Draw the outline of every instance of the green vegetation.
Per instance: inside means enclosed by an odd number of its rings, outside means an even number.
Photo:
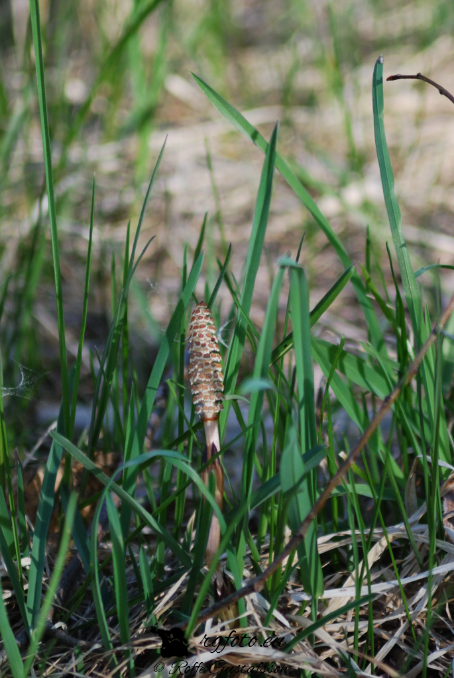
[[[281,83],[282,126],[260,131],[239,110],[255,105],[245,82],[241,106],[233,106],[227,71],[248,35],[239,29],[238,8],[213,0],[196,21],[188,8],[166,0],[135,0],[122,22],[108,22],[108,3],[51,3],[46,22],[40,20],[38,0],[30,0],[30,30],[23,33],[22,95],[11,105],[12,80],[0,69],[0,214],[6,223],[12,204],[29,226],[11,254],[7,234],[0,236],[3,281],[0,290],[1,385],[0,412],[0,637],[0,674],[21,678],[58,675],[148,676],[158,661],[171,666],[152,627],[184,627],[193,662],[221,656],[209,654],[201,639],[213,628],[205,623],[206,609],[257,578],[257,589],[214,616],[215,635],[229,635],[230,625],[262,640],[275,634],[286,641],[281,652],[262,647],[223,650],[222,657],[234,666],[266,662],[303,675],[448,675],[451,669],[451,583],[454,531],[450,520],[454,351],[451,319],[431,335],[445,307],[443,274],[453,267],[412,250],[405,238],[385,132],[382,58],[376,61],[372,79],[371,125],[394,250],[387,247],[380,208],[364,199],[355,214],[370,218],[371,228],[356,237],[365,253],[362,260],[319,208],[327,197],[348,208],[344,190],[366,172],[370,161],[355,137],[355,113],[345,95],[345,73],[363,62],[358,29],[342,20],[334,5],[327,9],[327,33],[313,61],[333,102],[340,107],[346,159],[343,165],[309,139],[306,147],[332,169],[338,183],[332,187],[284,152],[292,131],[292,106],[317,107],[317,92],[297,93],[296,79],[303,62],[289,28],[307,37],[317,22],[307,3],[288,3],[283,12],[271,2],[263,12],[280,14],[268,37],[271,51],[284,32],[292,56]],[[145,292],[146,265],[170,282],[156,256],[154,201],[171,194],[159,188],[172,138],[155,153],[153,144],[164,126],[169,89],[184,86],[169,80],[170,63],[186,53],[196,74],[185,83],[205,117],[213,104],[227,134],[241,132],[257,195],[242,245],[229,244],[229,225],[216,172],[216,154],[208,138],[201,148],[216,212],[188,231],[169,285],[161,292],[168,312],[164,328]],[[220,425],[226,492],[223,515],[215,502],[213,478],[205,486],[202,427],[191,406],[185,376],[187,327],[194,300],[206,299],[220,329],[226,399]],[[139,144],[132,167],[136,189],[126,216],[121,200],[113,207],[128,226],[108,238],[97,226],[97,204],[106,196],[105,175],[80,197],[77,173],[90,165],[90,134],[95,154],[113,144],[119,157],[106,159],[120,172],[123,143],[133,135]],[[400,383],[400,393],[293,549],[267,576],[263,573],[282,553],[362,435],[377,419],[383,402]],[[297,252],[267,250],[275,203],[283,194],[301,209]],[[74,24],[85,28],[86,51],[96,67],[91,78],[65,77]],[[57,419],[31,455],[28,451],[46,430],[31,408],[54,391],[61,400]],[[427,35],[416,35],[418,48],[430,46],[452,22],[450,4],[440,4]],[[215,562],[203,568],[212,511],[218,514],[222,537]],[[39,108],[44,176],[30,162]],[[354,309],[351,338],[335,327],[343,308]],[[89,341],[92,307],[103,322],[96,342]],[[326,278],[317,304],[311,302],[311,287],[319,272]],[[219,560],[226,590],[217,593],[211,579]],[[142,31],[154,38],[153,59],[148,59]],[[152,155],[155,165],[145,191],[142,186]],[[51,329],[44,347],[36,322]],[[90,415],[84,427],[77,416],[88,403]],[[173,239],[166,203],[160,216]],[[369,12],[374,19],[385,5],[377,0]],[[257,322],[257,297],[262,301],[262,322]],[[95,38],[88,18],[98,14]],[[416,375],[411,368],[418,353],[422,359]],[[332,321],[338,340],[326,339]],[[313,255],[322,234],[324,251]]]

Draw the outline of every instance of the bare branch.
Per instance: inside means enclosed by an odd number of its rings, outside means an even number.
[[[447,97],[454,104],[454,96],[445,88],[434,81],[424,76],[420,72],[415,75],[404,75],[398,74],[387,77],[387,81],[392,81],[404,79],[415,79],[420,80],[429,84],[436,88],[439,91],[440,95]]]
[[[404,387],[408,385],[415,376],[426,354],[435,341],[439,332],[444,326],[454,310],[454,294],[446,309],[434,326],[430,335],[406,373],[393,390],[385,399],[368,427],[335,475],[331,479],[309,513],[288,543],[286,547],[264,571],[245,586],[202,612],[197,621],[197,625],[219,613],[223,608],[233,604],[248,595],[262,590],[268,578],[280,567],[283,562],[297,547],[304,538],[311,523],[322,509],[337,485],[339,485],[345,475],[391,407],[395,403]]]

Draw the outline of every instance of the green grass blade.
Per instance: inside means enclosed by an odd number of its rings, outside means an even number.
[[[208,215],[207,211],[204,215],[204,217],[201,229],[194,253],[193,258],[193,265],[199,256],[202,251],[206,228]]]
[[[19,138],[25,122],[30,116],[31,85],[29,84],[24,87],[22,100],[18,101],[15,106],[9,121],[8,126],[0,144],[0,189],[5,180],[10,166],[16,144]]]
[[[273,283],[268,304],[257,351],[252,378],[254,380],[267,380],[270,366],[280,293],[285,271],[281,266]],[[250,428],[246,435],[245,444],[245,449],[242,480],[244,496],[249,497],[250,493],[253,474],[253,468],[261,420],[260,415],[263,407],[264,395],[264,390],[254,390],[251,397],[247,423]],[[255,421],[259,425],[252,426]]]
[[[281,157],[276,155],[276,168],[281,174],[303,203],[327,237],[345,268],[349,268],[353,263],[345,250],[339,237],[335,234],[330,225],[304,187]],[[267,152],[268,145],[262,135],[232,106],[227,102],[208,85],[196,75],[192,74],[195,81],[211,102],[228,121],[237,129],[244,134],[259,148],[264,152]],[[383,336],[371,302],[368,298],[366,290],[356,270],[352,276],[352,282],[359,302],[363,310],[374,345],[382,352],[386,352]]]
[[[144,600],[149,616],[152,612],[154,604],[154,593],[153,578],[145,549],[145,548],[142,544],[140,548],[139,559],[140,570],[144,594]]]
[[[108,491],[108,486],[102,494],[94,515],[92,524],[93,528],[91,533],[90,544],[90,560],[93,569],[92,586],[93,600],[100,633],[103,645],[106,652],[113,653],[113,643],[111,637],[104,607],[105,603],[102,596],[100,581],[98,554],[98,525],[103,504]],[[117,665],[117,660],[114,654],[113,655],[112,663]]]
[[[7,297],[8,292],[9,284],[12,278],[12,275],[10,275],[2,282],[3,288],[2,294],[0,298],[0,323],[2,318],[6,299]]]
[[[244,315],[249,315],[256,278],[262,251],[270,206],[276,149],[278,127],[276,126],[271,137],[262,171],[248,251],[244,282],[240,302]],[[226,393],[234,393],[242,353],[246,336],[246,324],[243,316],[239,313],[237,317],[232,343],[228,355],[224,380]],[[229,406],[228,401],[220,418],[221,437],[223,434],[228,416]]]
[[[203,262],[203,253],[201,253],[193,266],[182,294],[178,303],[173,313],[157,355],[146,389],[139,413],[137,423],[132,440],[128,442],[132,445],[131,454],[131,458],[138,456],[143,448],[148,423],[154,403],[155,397],[163,376],[165,367],[168,360],[173,342],[181,326],[183,316],[191,299],[200,274]]]
[[[331,305],[349,281],[354,273],[355,269],[351,266],[343,272],[339,278],[310,313],[310,322],[311,328],[318,321],[323,314]],[[273,365],[281,359],[293,346],[293,334],[291,331],[285,338],[274,350],[272,356],[271,365]],[[286,258],[282,258],[280,261],[282,265]]]
[[[97,91],[100,85],[113,71],[118,65],[118,61],[131,39],[133,39],[144,22],[150,15],[164,0],[148,0],[148,2],[143,3],[138,11],[133,12],[129,21],[118,41],[102,64],[98,75],[86,99],[79,109],[73,123],[69,129],[64,142],[64,147],[67,148],[72,141],[76,138],[89,111]]]
[[[31,554],[31,562],[29,574],[29,587],[27,599],[27,613],[29,625],[32,631],[35,627],[41,605],[42,584],[46,554],[47,535],[54,505],[56,476],[58,471],[63,450],[63,448],[55,439],[51,447],[46,465],[44,476],[40,493]],[[63,429],[63,414],[61,409],[57,429]]]
[[[27,678],[38,648],[40,641],[44,634],[47,618],[54,601],[67,556],[73,521],[77,505],[77,494],[73,493],[69,499],[67,515],[59,548],[57,558],[54,564],[52,575],[39,615],[36,626],[32,634],[31,642],[28,651],[28,658],[25,664],[23,678]]]
[[[90,572],[90,563],[89,542],[86,530],[80,513],[77,508],[72,523],[72,534],[78,555],[81,560],[86,573]],[[67,522],[68,520],[68,509],[70,497],[69,487],[62,483],[59,488],[59,492]]]
[[[91,453],[99,437],[111,392],[111,386],[117,364],[117,358],[127,305],[127,298],[132,278],[152,238],[148,242],[135,262],[135,254],[148,200],[161,162],[165,146],[165,142],[162,147],[152,174],[143,203],[133,243],[126,280],[118,302],[117,307],[101,362],[100,369],[97,380],[90,430],[90,441],[89,448]]]
[[[9,457],[7,436],[3,405],[3,395],[1,389],[3,385],[3,372],[2,357],[0,352],[0,488],[6,489],[6,480],[7,468],[9,464]]]
[[[291,312],[294,340],[295,365],[298,384],[298,402],[301,450],[296,443],[288,446],[287,458],[294,460],[294,465],[302,465],[302,454],[316,447],[317,441],[315,413],[315,399],[313,378],[308,289],[306,279],[303,269],[295,262],[290,269],[290,288]],[[323,574],[317,548],[317,530],[315,520],[308,531],[298,551],[300,559],[308,559],[301,569],[305,589],[314,597],[320,596],[323,591]],[[302,491],[298,503],[298,511],[301,522],[314,504],[316,499],[316,472],[312,472],[302,485]],[[298,525],[291,523],[292,530],[297,529]],[[301,477],[301,467],[300,472],[295,478]],[[285,451],[282,462],[284,466]]]
[[[230,260],[232,249],[231,243],[228,248],[226,257],[223,264],[221,265],[218,259],[218,264],[220,268],[220,273],[215,285],[213,291],[207,304],[208,308],[212,309],[215,300],[220,287],[224,278]]]
[[[124,490],[133,497],[136,483],[136,479],[138,472],[138,468],[132,468],[128,465],[123,474],[123,481],[122,485]],[[135,394],[134,382],[131,387],[130,401],[128,411],[126,435],[126,440],[130,440],[135,426],[135,414],[134,410]],[[131,508],[126,504],[122,504],[120,511],[120,519],[123,535],[126,536],[128,531],[131,517]],[[130,453],[131,449],[130,447],[126,447],[124,458],[125,463],[129,462],[131,458]]]
[[[29,634],[29,626],[26,608],[24,591],[19,578],[17,568],[13,560],[11,553],[13,549],[13,537],[10,518],[2,488],[0,488],[0,552],[5,564],[8,575],[11,581],[17,604],[19,608],[26,629]]]
[[[9,668],[11,671],[13,678],[23,678],[24,672],[24,668],[17,642],[11,627],[3,597],[3,591],[0,577],[0,633],[9,662]]]
[[[401,276],[403,288],[411,319],[413,331],[415,336],[416,350],[418,351],[427,337],[430,330],[425,327],[420,294],[416,281],[416,277],[411,264],[408,248],[403,235],[401,215],[394,191],[394,179],[386,139],[384,125],[383,76],[383,58],[379,57],[375,64],[372,87],[375,142],[386,208]],[[434,399],[435,387],[433,370],[429,368],[430,353],[422,363],[420,370],[425,392],[425,404],[432,432],[438,423],[434,418]],[[448,432],[445,425],[440,428],[440,457],[445,461],[450,461],[451,455]]]
[[[403,235],[401,215],[394,191],[394,179],[386,139],[384,125],[383,78],[383,57],[379,57],[375,64],[373,79],[373,106],[375,142],[385,202],[404,290],[415,334],[418,338],[418,342],[422,341],[421,329],[421,301],[419,291],[411,264],[408,249]]]
[[[93,179],[92,196],[88,245],[84,291],[82,317],[79,339],[78,351],[75,366],[74,383],[72,395],[71,410],[71,423],[69,437],[72,438],[76,413],[78,390],[82,360],[82,355],[87,318],[88,310],[88,301],[92,251],[94,220],[95,192],[96,188],[95,176]]]
[[[29,555],[29,550],[28,535],[26,521],[25,494],[24,491],[24,482],[22,468],[21,464],[19,462],[16,467],[17,469],[17,494],[18,498],[17,502],[18,506],[18,520],[22,554],[26,557]]]
[[[126,574],[126,557],[125,546],[119,518],[117,511],[109,492],[106,497],[107,509],[112,547],[114,578],[115,598],[118,615],[120,634],[121,640],[123,644],[128,644],[130,639],[129,628],[129,620],[128,597]]]
[[[340,373],[345,375],[348,379],[365,390],[373,393],[381,399],[385,398],[393,388],[396,382],[396,374],[399,366],[396,362],[381,356],[381,367],[386,370],[383,376],[382,368],[370,364],[367,354],[354,355],[343,349],[339,354],[338,363],[338,369]],[[326,362],[332,362],[336,354],[338,346],[327,341],[313,337],[312,342],[312,352],[316,351],[318,356],[322,356]]]
[[[295,636],[285,648],[284,652],[290,652],[294,646],[312,634],[318,629],[326,625],[331,621],[339,618],[351,610],[367,604],[375,598],[375,594],[370,594],[350,602],[327,615],[323,616],[312,624],[301,631]]]
[[[233,533],[241,523],[243,517],[246,513],[248,506],[246,502],[242,501],[230,517],[232,519],[226,525],[225,531],[222,531],[220,543],[217,553],[202,583],[196,600],[193,605],[191,615],[186,632],[187,637],[191,636],[197,624],[197,619],[209,589],[211,582],[212,576],[217,566],[218,555],[223,553],[231,541]]]
[[[190,616],[192,610],[194,595],[200,576],[205,560],[205,554],[207,541],[211,523],[211,518],[212,514],[211,507],[205,502],[201,502],[200,512],[194,544],[194,548],[192,552],[193,560],[193,565],[189,577],[185,595],[181,607],[182,613]]]
[[[69,435],[70,427],[70,416],[69,383],[66,345],[62,287],[56,214],[54,196],[54,191],[52,171],[52,158],[47,107],[42,49],[39,4],[39,0],[30,0],[30,12],[35,58],[41,125],[44,161],[48,200],[48,207],[50,224],[57,309],[57,318],[62,386],[62,403],[64,430]]]
[[[62,436],[57,432],[51,432],[52,437],[74,457],[78,461],[99,480],[117,494],[122,501],[128,503],[134,513],[138,515],[164,542],[172,551],[184,566],[191,567],[192,563],[191,559],[176,541],[162,527],[147,510],[132,497],[120,486],[114,482],[105,474],[83,453],[72,443]],[[146,453],[151,456],[141,455],[133,460],[133,463],[138,465],[145,459],[162,456],[168,458],[179,468],[183,467],[188,475],[190,475],[196,484],[199,479],[201,485],[204,487],[202,482],[195,471],[188,466],[186,462],[183,464],[181,456],[176,453],[166,451],[157,453]]]

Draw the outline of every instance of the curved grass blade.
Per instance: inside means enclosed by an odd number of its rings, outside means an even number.
[[[203,262],[203,253],[201,253],[193,266],[179,301],[173,313],[157,355],[146,389],[139,413],[136,426],[133,433],[126,442],[127,452],[127,457],[133,459],[139,456],[143,447],[149,419],[153,408],[155,397],[161,381],[174,339],[179,331],[184,314],[191,299],[199,277]],[[123,507],[122,510],[122,524],[126,525],[129,522],[127,516],[123,517]],[[134,473],[130,475],[130,480],[138,474],[138,465]],[[124,509],[126,515],[129,509]]]
[[[28,658],[25,664],[24,673],[24,677],[29,676],[29,671],[35,658],[39,643],[44,634],[47,618],[54,601],[67,556],[73,521],[77,505],[77,494],[73,493],[70,497],[66,519],[61,539],[57,557],[49,584],[37,622],[36,627],[33,631],[31,641],[28,652]]]
[[[98,469],[96,465],[72,443],[55,431],[50,435],[55,435],[55,441],[65,448],[68,452],[99,480],[117,494],[121,498],[122,502],[128,503],[134,513],[140,516],[145,523],[156,533],[173,552],[178,559],[187,567],[191,567],[191,560],[181,547],[159,524],[148,511],[144,508],[120,486],[113,482],[108,476]]]
[[[218,259],[218,264],[220,268],[220,273],[209,300],[207,306],[212,309],[215,300],[220,287],[225,275],[230,260],[232,249],[231,243],[228,248],[226,257],[223,264],[221,265]]]
[[[129,505],[132,511],[140,517],[165,543],[185,567],[191,567],[192,562],[190,557],[173,538],[162,527],[147,510],[125,491],[121,486],[116,483],[103,472],[82,452],[72,443],[55,431],[50,434],[55,436],[55,440],[100,481],[118,496],[121,500]],[[198,473],[190,466],[185,458],[176,452],[165,450],[159,450],[140,455],[118,469],[120,471],[127,467],[134,466],[140,466],[145,460],[164,458],[181,470],[196,484],[199,490],[211,504],[223,529],[225,525],[225,521],[213,497],[208,492]]]
[[[312,198],[283,159],[277,154],[275,166],[308,210],[327,237],[345,268],[349,268],[353,263],[344,248],[340,239],[334,232],[329,223],[320,211]],[[244,134],[259,148],[264,152],[267,152],[268,144],[260,133],[232,106],[227,102],[208,85],[196,75],[192,74],[195,81],[211,102],[228,121],[237,129]],[[358,274],[354,271],[352,281],[358,300],[363,310],[373,343],[380,352],[386,354],[383,336],[374,310],[365,288]]]
[[[118,662],[113,652],[114,648],[108,625],[101,588],[99,572],[98,553],[98,525],[102,508],[108,491],[109,491],[109,484],[103,492],[99,501],[93,518],[90,542],[90,559],[93,569],[92,586],[93,600],[100,633],[103,645],[106,652],[112,653],[112,663],[117,666]]]

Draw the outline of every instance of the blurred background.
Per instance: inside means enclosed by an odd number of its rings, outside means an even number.
[[[212,286],[228,244],[233,243],[231,270],[240,278],[247,250],[263,154],[222,119],[191,78],[193,71],[238,109],[268,139],[277,120],[281,121],[278,148],[342,239],[357,268],[364,262],[368,226],[376,259],[390,272],[385,243],[391,240],[383,199],[374,143],[371,84],[374,61],[383,53],[385,74],[421,72],[454,92],[454,4],[448,0],[403,2],[383,0],[234,0],[47,0],[40,3],[49,115],[52,143],[69,359],[76,354],[81,317],[92,187],[96,175],[95,231],[89,312],[78,426],[87,425],[92,389],[90,349],[102,353],[111,319],[112,269],[120,281],[127,224],[135,229],[149,178],[165,138],[168,142],[142,229],[141,244],[155,236],[137,272],[131,292],[130,327],[139,382],[145,383],[158,345],[179,293],[185,243],[190,262],[206,211],[208,216],[204,272],[197,292],[202,296],[205,280]],[[57,414],[61,392],[55,297],[39,115],[27,0],[0,0],[0,300],[3,310],[0,331],[6,416],[12,444],[29,450]],[[385,82],[385,123],[406,238],[415,268],[435,263],[454,264],[454,106],[421,81]],[[341,274],[343,268],[318,227],[283,179],[276,173],[269,225],[252,317],[260,326],[278,258],[287,253],[295,256],[303,233],[305,237],[301,257],[309,278],[312,307]],[[313,330],[334,341],[343,333],[351,341],[367,340],[352,293],[347,289]],[[431,272],[420,278],[432,304],[438,280]],[[441,275],[442,296],[453,293],[454,274],[446,269]],[[375,282],[393,289],[390,277]],[[221,319],[229,313],[226,303],[221,309]]]

